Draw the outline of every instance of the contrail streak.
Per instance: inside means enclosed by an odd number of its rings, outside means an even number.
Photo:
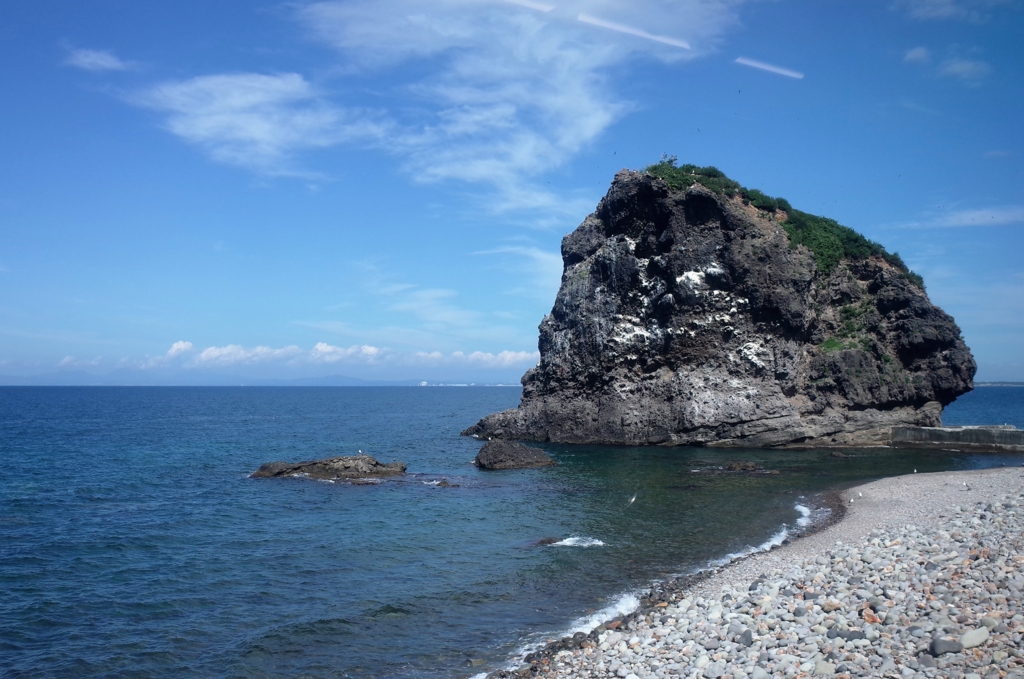
[[[549,12],[556,8],[555,6],[537,2],[530,0],[503,0],[504,2],[521,6],[543,12]]]
[[[802,73],[743,57],[739,57],[734,61],[737,63],[777,74],[797,79],[804,79],[804,74]]]
[[[684,41],[669,37],[655,35],[642,30],[607,21],[584,14],[579,14],[577,18],[580,22],[600,27],[638,37],[685,49],[691,49],[690,45]]]

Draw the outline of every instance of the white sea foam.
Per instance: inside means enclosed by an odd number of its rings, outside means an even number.
[[[795,508],[801,515],[801,517],[797,519],[797,526],[804,527],[810,525],[811,521],[810,514],[811,516],[811,509],[801,504],[796,504]]]
[[[756,546],[747,547],[743,550],[728,554],[718,559],[709,562],[709,566],[715,568],[719,568],[728,564],[736,560],[741,559],[759,552],[766,552],[781,545],[785,541],[789,535],[789,529],[784,525],[766,541]]]
[[[439,480],[435,480],[433,481],[423,481],[421,482],[425,485],[433,486],[437,486],[441,483],[440,482]]]
[[[553,543],[549,546],[564,546],[587,547],[596,547],[605,546],[604,542],[596,538],[578,537],[573,536]]]
[[[560,637],[571,636],[578,632],[588,634],[599,625],[610,620],[629,614],[638,609],[640,605],[639,591],[625,593],[608,606],[586,616],[577,619],[570,624],[567,629],[553,635],[535,636],[512,654],[513,659],[504,669],[515,669],[520,663],[522,657],[545,646],[551,641]]]
[[[610,605],[594,613],[578,619],[570,624],[569,630],[564,636],[570,636],[578,632],[588,633],[603,623],[615,618],[629,614],[639,608],[640,600],[637,592],[630,592],[623,595]]]

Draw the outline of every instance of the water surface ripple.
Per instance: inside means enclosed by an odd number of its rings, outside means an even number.
[[[518,388],[0,388],[0,453],[5,473],[0,496],[0,670],[4,677],[461,677],[501,665],[524,642],[541,640],[654,578],[693,568],[763,541],[784,526],[796,526],[805,505],[822,489],[891,474],[1022,462],[1016,457],[866,450],[841,461],[820,450],[799,452],[545,445],[561,465],[550,469],[485,473],[469,465],[480,444],[457,433],[484,414],[517,404]],[[410,476],[372,486],[246,478],[262,462],[353,454],[360,449],[384,461],[408,462]],[[776,476],[706,473],[734,459],[752,461],[780,472]],[[558,545],[538,545],[543,538],[558,538]]]

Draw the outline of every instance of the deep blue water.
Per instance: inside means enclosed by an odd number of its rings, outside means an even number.
[[[657,577],[689,570],[764,541],[800,519],[797,503],[811,506],[821,490],[897,473],[1022,463],[1022,457],[865,449],[846,461],[830,458],[827,452],[546,446],[561,465],[543,470],[480,472],[469,464],[480,444],[457,433],[482,415],[517,404],[518,388],[0,388],[0,593],[0,675],[7,677],[463,677],[502,665],[523,643],[541,641]],[[408,477],[371,486],[246,478],[262,462],[353,454],[359,449],[384,461],[399,459],[410,465]],[[1024,389],[984,388],[964,397],[947,410],[947,424],[966,417],[1022,423]],[[781,473],[771,476],[694,474],[732,460],[754,460]],[[546,537],[602,542],[603,546],[537,546]],[[430,485],[444,477],[457,488]]]
[[[997,386],[986,386],[980,387],[960,397],[945,409],[943,415],[943,425],[996,425],[1009,424],[1024,430],[1024,385],[1015,387]]]

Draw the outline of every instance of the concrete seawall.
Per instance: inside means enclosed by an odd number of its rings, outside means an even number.
[[[895,447],[951,448],[972,451],[1013,452],[1024,452],[1024,432],[1011,425],[998,426],[932,427],[893,427],[890,431],[889,445]]]

